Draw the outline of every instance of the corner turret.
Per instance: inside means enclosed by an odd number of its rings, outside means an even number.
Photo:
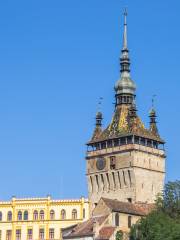
[[[157,118],[155,109],[153,108],[152,108],[149,114],[150,122],[150,131],[155,135],[159,136],[159,132],[158,131],[156,118]]]

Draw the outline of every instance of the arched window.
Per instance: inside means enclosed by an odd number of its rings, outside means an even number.
[[[53,220],[55,219],[55,214],[54,210],[51,210],[50,213],[50,219]]]
[[[21,221],[22,219],[22,212],[20,211],[18,211],[18,213],[17,217],[18,221]]]
[[[66,219],[66,212],[63,208],[61,211],[61,219],[64,220]]]
[[[77,219],[77,211],[78,210],[74,209],[72,211],[72,219]]]
[[[39,215],[40,219],[40,220],[44,220],[44,212],[45,211],[41,210]]]
[[[2,221],[2,212],[0,212],[0,221]]]
[[[7,217],[7,221],[12,221],[12,212],[10,211],[8,211]]]
[[[25,211],[24,214],[24,220],[27,221],[28,219],[28,211]]]
[[[38,220],[38,211],[36,209],[33,214],[33,218],[34,220]]]
[[[119,226],[119,213],[116,213],[115,216],[115,226]]]

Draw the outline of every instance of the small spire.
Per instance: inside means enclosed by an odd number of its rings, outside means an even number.
[[[151,123],[155,122],[156,124],[156,113],[155,108],[154,104],[155,106],[154,102],[155,104],[155,99],[156,95],[154,94],[152,97],[152,104],[151,109],[149,113],[149,115],[151,122],[149,123]]]
[[[102,124],[103,116],[101,111],[100,110],[100,109],[102,102],[101,102],[103,98],[100,98],[98,104],[98,110],[96,114],[96,118],[95,118],[96,120],[95,127],[92,138],[91,140],[95,140],[98,139],[102,132]]]
[[[101,107],[103,98],[101,96],[99,99],[98,106],[98,110],[96,114],[96,127],[101,127],[102,125],[103,116],[101,111]]]
[[[152,106],[149,114],[150,120],[150,130],[153,134],[158,135],[159,135],[158,131],[156,117],[157,119],[156,111],[154,105],[156,95],[153,95],[152,102]]]

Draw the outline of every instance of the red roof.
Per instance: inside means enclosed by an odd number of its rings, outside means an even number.
[[[107,240],[111,237],[115,230],[115,227],[107,226],[109,227],[104,227],[100,229],[99,234],[100,235],[96,238],[99,240]]]
[[[144,216],[148,214],[153,210],[154,206],[154,204],[138,203],[120,202],[122,201],[115,200],[104,198],[102,198],[102,199],[109,208],[113,211],[122,213],[126,213],[139,216]]]
[[[72,237],[72,238],[82,236],[93,236],[94,232],[93,231],[93,226],[95,222],[97,222],[101,225],[105,220],[108,217],[106,216],[101,216],[97,217],[93,217],[86,221],[77,225],[75,228],[73,228],[72,232],[66,236],[62,237],[68,239]]]

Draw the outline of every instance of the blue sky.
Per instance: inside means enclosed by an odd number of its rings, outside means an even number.
[[[179,141],[180,131],[179,89],[180,85],[180,33],[179,26],[180,18],[179,11],[180,1],[156,0],[146,1],[142,0],[130,1],[113,0],[109,1],[99,0],[84,1],[80,0],[51,0],[12,1],[1,1],[0,6],[0,154],[1,176],[0,199],[9,199],[13,195],[20,197],[45,196],[50,193],[54,198],[76,198],[86,194],[85,160],[86,144],[91,135],[94,127],[94,118],[97,108],[97,103],[100,96],[104,98],[102,106],[104,117],[104,126],[108,125],[113,112],[114,93],[113,86],[119,76],[119,64],[118,60],[122,44],[123,8],[128,6],[128,41],[131,58],[132,77],[138,86],[137,93],[137,101],[139,114],[148,125],[148,112],[150,108],[152,95],[157,94],[156,103],[159,128],[162,137],[166,140],[167,162],[167,170],[166,181],[180,179]]]

